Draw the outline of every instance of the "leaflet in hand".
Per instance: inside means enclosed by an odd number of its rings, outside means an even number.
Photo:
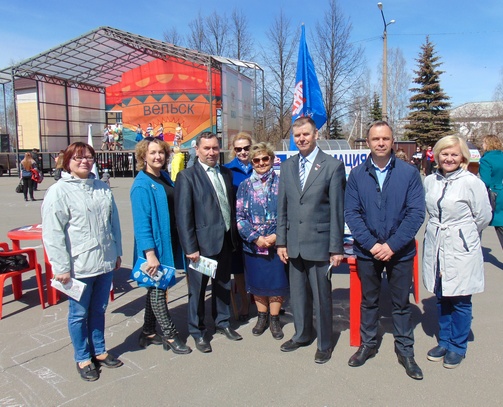
[[[202,256],[201,255],[198,262],[190,262],[189,267],[203,274],[212,277],[210,278],[215,278],[218,262],[215,260]]]
[[[79,301],[87,285],[87,284],[73,278],[69,282],[64,284],[54,279],[51,280],[51,286],[60,291],[64,293],[77,301]]]

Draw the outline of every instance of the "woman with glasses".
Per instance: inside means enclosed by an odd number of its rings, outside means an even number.
[[[256,326],[252,330],[253,335],[260,336],[268,327],[268,313],[270,313],[270,328],[273,338],[279,340],[283,338],[283,332],[280,324],[279,315],[284,296],[288,293],[289,288],[285,266],[281,261],[276,251],[277,206],[279,178],[272,167],[275,156],[270,144],[259,143],[251,147],[250,156],[253,167],[253,171],[250,177],[242,182],[238,189],[236,218],[238,230],[243,242],[247,292],[253,294],[258,311],[258,318]]]
[[[110,188],[103,182],[95,178],[91,170],[95,160],[95,150],[89,145],[82,142],[77,142],[70,145],[63,154],[63,170],[61,179],[47,190],[42,207],[42,231],[44,247],[52,267],[54,279],[65,285],[71,285],[72,278],[87,284],[79,300],[69,297],[68,328],[73,347],[77,370],[84,381],[96,381],[99,377],[99,365],[109,368],[121,367],[123,363],[106,351],[104,335],[106,310],[114,271],[120,268],[122,255],[121,232],[117,208]]]
[[[174,184],[165,170],[169,154],[169,147],[167,143],[156,138],[148,137],[136,145],[136,156],[138,173],[131,188],[130,195],[133,215],[134,235],[134,264],[139,256],[147,260],[147,273],[154,275],[161,264],[184,269],[183,253],[179,242],[174,213]],[[139,347],[144,348],[151,344],[162,345],[165,351],[171,350],[177,354],[187,354],[192,351],[180,338],[167,307],[167,291],[156,287],[147,287],[143,329],[139,338]],[[162,339],[157,333],[155,329],[158,321],[162,332]]]
[[[252,143],[252,138],[248,133],[240,132],[234,137],[232,145],[233,145],[230,156],[235,158],[224,166],[232,170],[233,176],[233,190],[236,195],[240,184],[251,175],[253,169],[249,160],[249,153]],[[238,320],[245,323],[249,318],[249,303],[248,296],[246,292],[243,259],[242,242],[233,254],[232,269],[237,290],[241,298],[241,305]]]

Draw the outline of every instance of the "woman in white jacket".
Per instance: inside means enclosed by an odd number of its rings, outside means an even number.
[[[79,374],[83,380],[92,381],[99,379],[99,365],[111,368],[122,366],[122,362],[106,351],[104,338],[105,316],[113,274],[121,266],[121,233],[117,209],[110,188],[102,181],[95,179],[91,171],[95,158],[95,151],[90,145],[80,142],[75,142],[64,151],[62,178],[47,190],[42,207],[42,229],[44,246],[54,273],[54,278],[63,284],[68,284],[73,277],[87,284],[79,301],[68,297],[69,304],[68,327],[74,350],[74,356]]]
[[[445,368],[455,368],[460,364],[466,353],[468,338],[471,327],[472,311],[471,295],[484,291],[484,271],[480,235],[483,229],[488,226],[492,216],[491,209],[485,186],[481,180],[466,170],[470,159],[470,153],[465,141],[458,136],[446,136],[437,142],[434,148],[435,160],[438,164],[438,170],[425,179],[426,208],[430,217],[426,229],[423,256],[423,281],[427,290],[436,294],[439,324],[438,345],[428,352],[427,358],[432,361],[442,361]]]

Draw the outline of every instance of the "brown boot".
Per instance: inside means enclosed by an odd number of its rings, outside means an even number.
[[[262,335],[267,328],[268,324],[267,321],[268,313],[266,312],[258,312],[258,318],[257,322],[255,326],[252,330],[252,334],[255,336],[259,336]]]
[[[274,339],[279,340],[283,338],[284,334],[282,330],[280,322],[279,315],[271,315],[270,322],[270,328],[272,335]]]

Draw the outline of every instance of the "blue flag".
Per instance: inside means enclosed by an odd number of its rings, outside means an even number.
[[[305,35],[305,28],[302,24],[302,29],[299,48],[296,81],[292,111],[292,124],[299,116],[310,116],[316,124],[316,126],[319,130],[326,122],[327,118],[322,94],[315,70],[314,65],[308,50]],[[290,150],[298,150],[294,142],[292,133],[290,140]]]

